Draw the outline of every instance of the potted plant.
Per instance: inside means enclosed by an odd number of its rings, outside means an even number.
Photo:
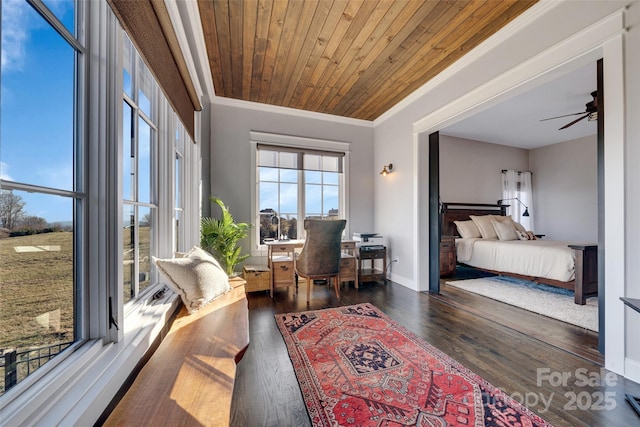
[[[217,204],[221,209],[223,216],[219,219],[208,217],[203,217],[201,221],[201,247],[205,250],[213,254],[222,264],[229,276],[234,275],[235,266],[249,257],[249,254],[241,255],[241,247],[236,243],[240,240],[248,236],[248,231],[251,227],[251,224],[243,223],[236,223],[228,209],[219,197],[209,197],[209,200]]]

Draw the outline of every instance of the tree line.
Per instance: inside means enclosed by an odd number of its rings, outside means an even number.
[[[54,231],[58,231],[60,227],[55,227],[49,224],[47,220],[44,218],[28,214],[25,210],[26,204],[21,196],[14,194],[12,190],[0,190],[0,228],[2,228],[2,232],[0,236],[4,235],[5,237],[41,233]]]

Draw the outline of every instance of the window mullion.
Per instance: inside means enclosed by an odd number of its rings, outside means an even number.
[[[301,167],[298,171],[298,204],[297,211],[298,215],[297,226],[297,236],[300,237],[304,235],[304,218],[306,217],[306,213],[305,209],[306,203],[305,192],[306,184],[304,176],[305,174]],[[304,156],[300,155],[300,159]]]
[[[68,31],[64,24],[59,20],[41,0],[26,0],[29,4],[41,14],[52,26],[75,50],[84,54],[87,51],[80,41],[76,39],[76,37]]]
[[[321,219],[323,216],[325,211],[324,198],[325,193],[324,178],[324,174],[322,171],[320,174],[320,185],[319,183],[320,189],[320,213]]]
[[[133,255],[133,264],[132,287],[132,291],[131,300],[135,299],[139,292],[139,226],[139,206],[136,204],[133,209],[134,209],[133,230],[133,237],[132,247],[134,248]]]

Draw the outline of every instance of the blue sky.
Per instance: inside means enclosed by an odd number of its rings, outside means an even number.
[[[280,169],[280,199],[278,204],[278,170],[273,168],[260,167],[260,179],[269,181],[260,185],[260,210],[271,208],[284,217],[294,216],[286,214],[297,213],[298,193],[298,170]],[[339,209],[339,174],[330,172],[306,171],[305,174],[307,187],[305,193],[305,212],[310,215],[320,213],[327,214],[329,209]],[[324,186],[324,194],[321,195],[321,186],[323,173],[324,175],[324,183],[329,185]],[[324,207],[322,204],[324,197]]]
[[[2,179],[67,190],[73,189],[73,67],[74,51],[55,30],[40,17],[34,9],[23,0],[2,0],[1,121],[0,146],[0,172]],[[25,210],[27,214],[44,217],[51,222],[72,220],[70,200],[54,196],[41,196],[18,192],[26,203]],[[45,3],[64,24],[73,31],[73,0],[45,0]]]

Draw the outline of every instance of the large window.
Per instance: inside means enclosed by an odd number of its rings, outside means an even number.
[[[176,117],[175,121],[176,125],[175,140],[174,185],[174,249],[176,252],[185,250],[186,248],[184,244],[185,240],[184,221],[185,194],[184,190],[185,176],[185,167],[186,148],[191,141],[184,127]]]
[[[84,91],[78,76],[83,65],[85,48],[75,34],[75,2],[53,2],[50,9],[40,2],[2,1],[2,75],[0,160],[0,395],[15,386],[83,336],[79,326],[79,291],[84,284],[77,265],[81,259],[79,251],[85,237],[76,225],[82,222],[86,197],[84,185],[80,179],[84,166],[81,155],[85,142],[78,130],[83,111],[78,96]]]
[[[340,151],[322,151],[309,148],[264,144],[258,143],[256,149],[258,214],[259,222],[257,240],[261,246],[266,240],[303,238],[303,219],[308,218],[337,219],[345,217],[343,188],[344,184],[344,161],[345,153]]]
[[[122,229],[123,251],[123,285],[125,302],[137,296],[151,284],[151,258],[153,251],[157,205],[157,187],[156,182],[158,105],[157,101],[159,89],[150,72],[126,35],[124,39],[123,78],[123,172],[122,176],[123,188],[123,224]]]
[[[166,257],[197,242],[199,177],[199,147],[192,141],[142,59],[106,3],[71,0],[2,0],[0,6],[2,45],[0,128],[0,411],[8,425],[31,423],[31,414],[48,415],[50,407],[60,408],[68,401],[76,409],[82,400],[97,399],[103,388],[114,387],[141,358],[177,299],[169,293],[157,301],[152,296],[161,283],[151,261],[153,256]],[[196,209],[186,209],[195,200]]]
[[[526,171],[502,170],[502,200],[504,204],[509,206],[505,213],[510,216],[528,230],[533,230],[533,219],[532,176],[531,172]]]

